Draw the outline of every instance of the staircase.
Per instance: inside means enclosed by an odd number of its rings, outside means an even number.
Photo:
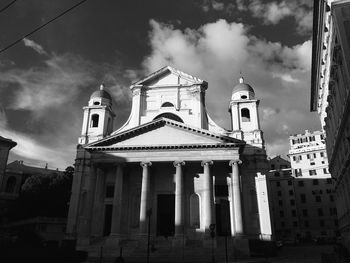
[[[217,238],[213,250],[211,240],[207,240],[207,244],[204,248],[202,240],[185,240],[185,246],[180,245],[176,247],[173,246],[173,238],[169,237],[169,238],[160,237],[151,241],[149,258],[149,262],[166,263],[184,262],[189,263],[211,263],[213,255],[215,256],[215,262],[225,262],[226,257],[225,244],[224,238]],[[122,254],[125,261],[127,263],[147,262],[147,242],[141,242],[134,240],[127,240],[122,242]],[[109,249],[103,246],[103,241],[92,244],[89,254],[88,261],[89,263],[102,262],[106,263],[109,262],[114,263],[120,252],[119,249]],[[240,254],[232,249],[233,245],[231,239],[228,242],[228,260],[233,262],[233,259],[247,259],[248,257]]]

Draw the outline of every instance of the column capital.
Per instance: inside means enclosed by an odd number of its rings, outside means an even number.
[[[183,161],[174,161],[173,163],[174,167],[181,166],[185,165],[185,162]]]
[[[230,160],[229,162],[229,166],[233,166],[235,164],[242,164],[242,161],[239,159],[235,160]]]
[[[152,165],[152,163],[150,162],[141,162],[140,165],[142,167],[147,167]]]
[[[207,165],[210,166],[208,165],[213,165],[213,161],[211,160],[204,160],[201,162],[201,166],[205,167],[203,166]]]

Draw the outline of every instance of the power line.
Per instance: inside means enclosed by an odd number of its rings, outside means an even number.
[[[20,42],[25,38],[33,34],[41,29],[50,23],[61,17],[70,11],[87,1],[88,0],[83,0],[81,1],[70,8],[66,10],[57,16],[47,22],[36,28],[34,30],[20,38],[14,42],[4,48],[0,50],[0,53],[2,53],[13,46]]]
[[[0,13],[2,13],[4,11],[17,1],[18,0],[14,0],[8,4],[1,9],[0,8]]]

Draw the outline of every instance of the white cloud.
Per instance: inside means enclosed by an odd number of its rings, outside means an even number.
[[[28,39],[29,38],[24,38],[23,41],[25,46],[32,48],[33,50],[42,55],[47,55],[47,53],[40,44],[37,43],[32,40]]]
[[[309,103],[308,99],[309,93],[308,87],[310,70],[311,41],[307,41],[298,45],[288,47],[276,42],[268,42],[249,35],[247,27],[239,23],[229,23],[222,19],[212,23],[206,24],[197,29],[191,29],[179,30],[170,25],[159,23],[153,20],[150,21],[151,28],[150,37],[151,52],[144,60],[143,65],[146,73],[151,73],[167,64],[208,81],[209,85],[206,98],[207,106],[210,115],[222,126],[229,127],[229,116],[227,112],[227,107],[233,86],[237,84],[240,70],[242,70],[246,81],[252,85],[256,92],[257,98],[261,99],[260,108],[262,112],[262,127],[270,150],[269,154],[282,154],[275,151],[288,149],[288,132],[299,132],[298,127],[307,127],[311,130],[318,127],[317,116],[306,118]],[[223,105],[227,101],[227,106]],[[278,146],[283,141],[282,146]]]

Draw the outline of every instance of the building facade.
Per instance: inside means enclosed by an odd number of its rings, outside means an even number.
[[[258,238],[271,239],[271,227],[267,215],[268,197],[263,183],[267,168],[266,153],[258,116],[258,108],[259,100],[255,99],[254,89],[241,78],[239,84],[234,87],[229,107],[232,123],[232,130],[226,130],[218,126],[208,115],[205,105],[205,96],[208,86],[207,82],[170,67],[164,67],[158,71],[131,85],[132,105],[130,117],[118,130],[113,131],[113,123],[112,98],[103,86],[92,94],[87,107],[84,107],[84,121],[77,152],[67,227],[67,237],[77,240],[77,248],[88,251],[90,257],[94,257],[95,248],[104,246],[105,253],[114,254],[122,244],[129,249],[130,254],[141,251],[150,226],[150,233],[156,246],[169,246],[176,250],[177,247],[192,244],[203,248],[201,254],[206,255],[209,250],[204,248],[211,245],[210,226],[215,225],[216,238],[227,235],[236,238],[236,249],[243,253],[247,252],[247,238]],[[259,208],[265,211],[259,214]]]
[[[322,132],[310,132],[306,131],[305,134],[301,134],[290,136],[290,148],[289,155],[291,162],[288,161],[278,156],[270,160],[269,184],[275,237],[279,240],[285,240],[294,242],[303,241],[319,240],[321,242],[335,240],[338,227],[337,212],[335,202],[334,182],[329,174],[327,156]]]
[[[292,185],[294,189],[288,190],[295,193],[294,203],[297,208],[297,216],[299,220],[298,226],[299,230],[299,236],[303,239],[316,239],[314,238],[326,239],[335,238],[338,228],[337,211],[335,203],[334,183],[328,168],[328,162],[325,143],[325,138],[323,132],[318,131],[310,132],[306,130],[304,134],[299,134],[290,136],[290,148],[289,155],[291,163],[292,175],[295,179]]]
[[[350,107],[349,109],[350,70],[350,1],[346,0],[332,1],[315,1],[314,16],[313,41],[312,64],[311,99],[311,111],[318,111],[321,123],[326,135],[326,144],[330,171],[335,181],[335,190],[340,232],[343,246],[350,252],[350,181],[349,172],[350,148],[349,144],[350,132]]]

